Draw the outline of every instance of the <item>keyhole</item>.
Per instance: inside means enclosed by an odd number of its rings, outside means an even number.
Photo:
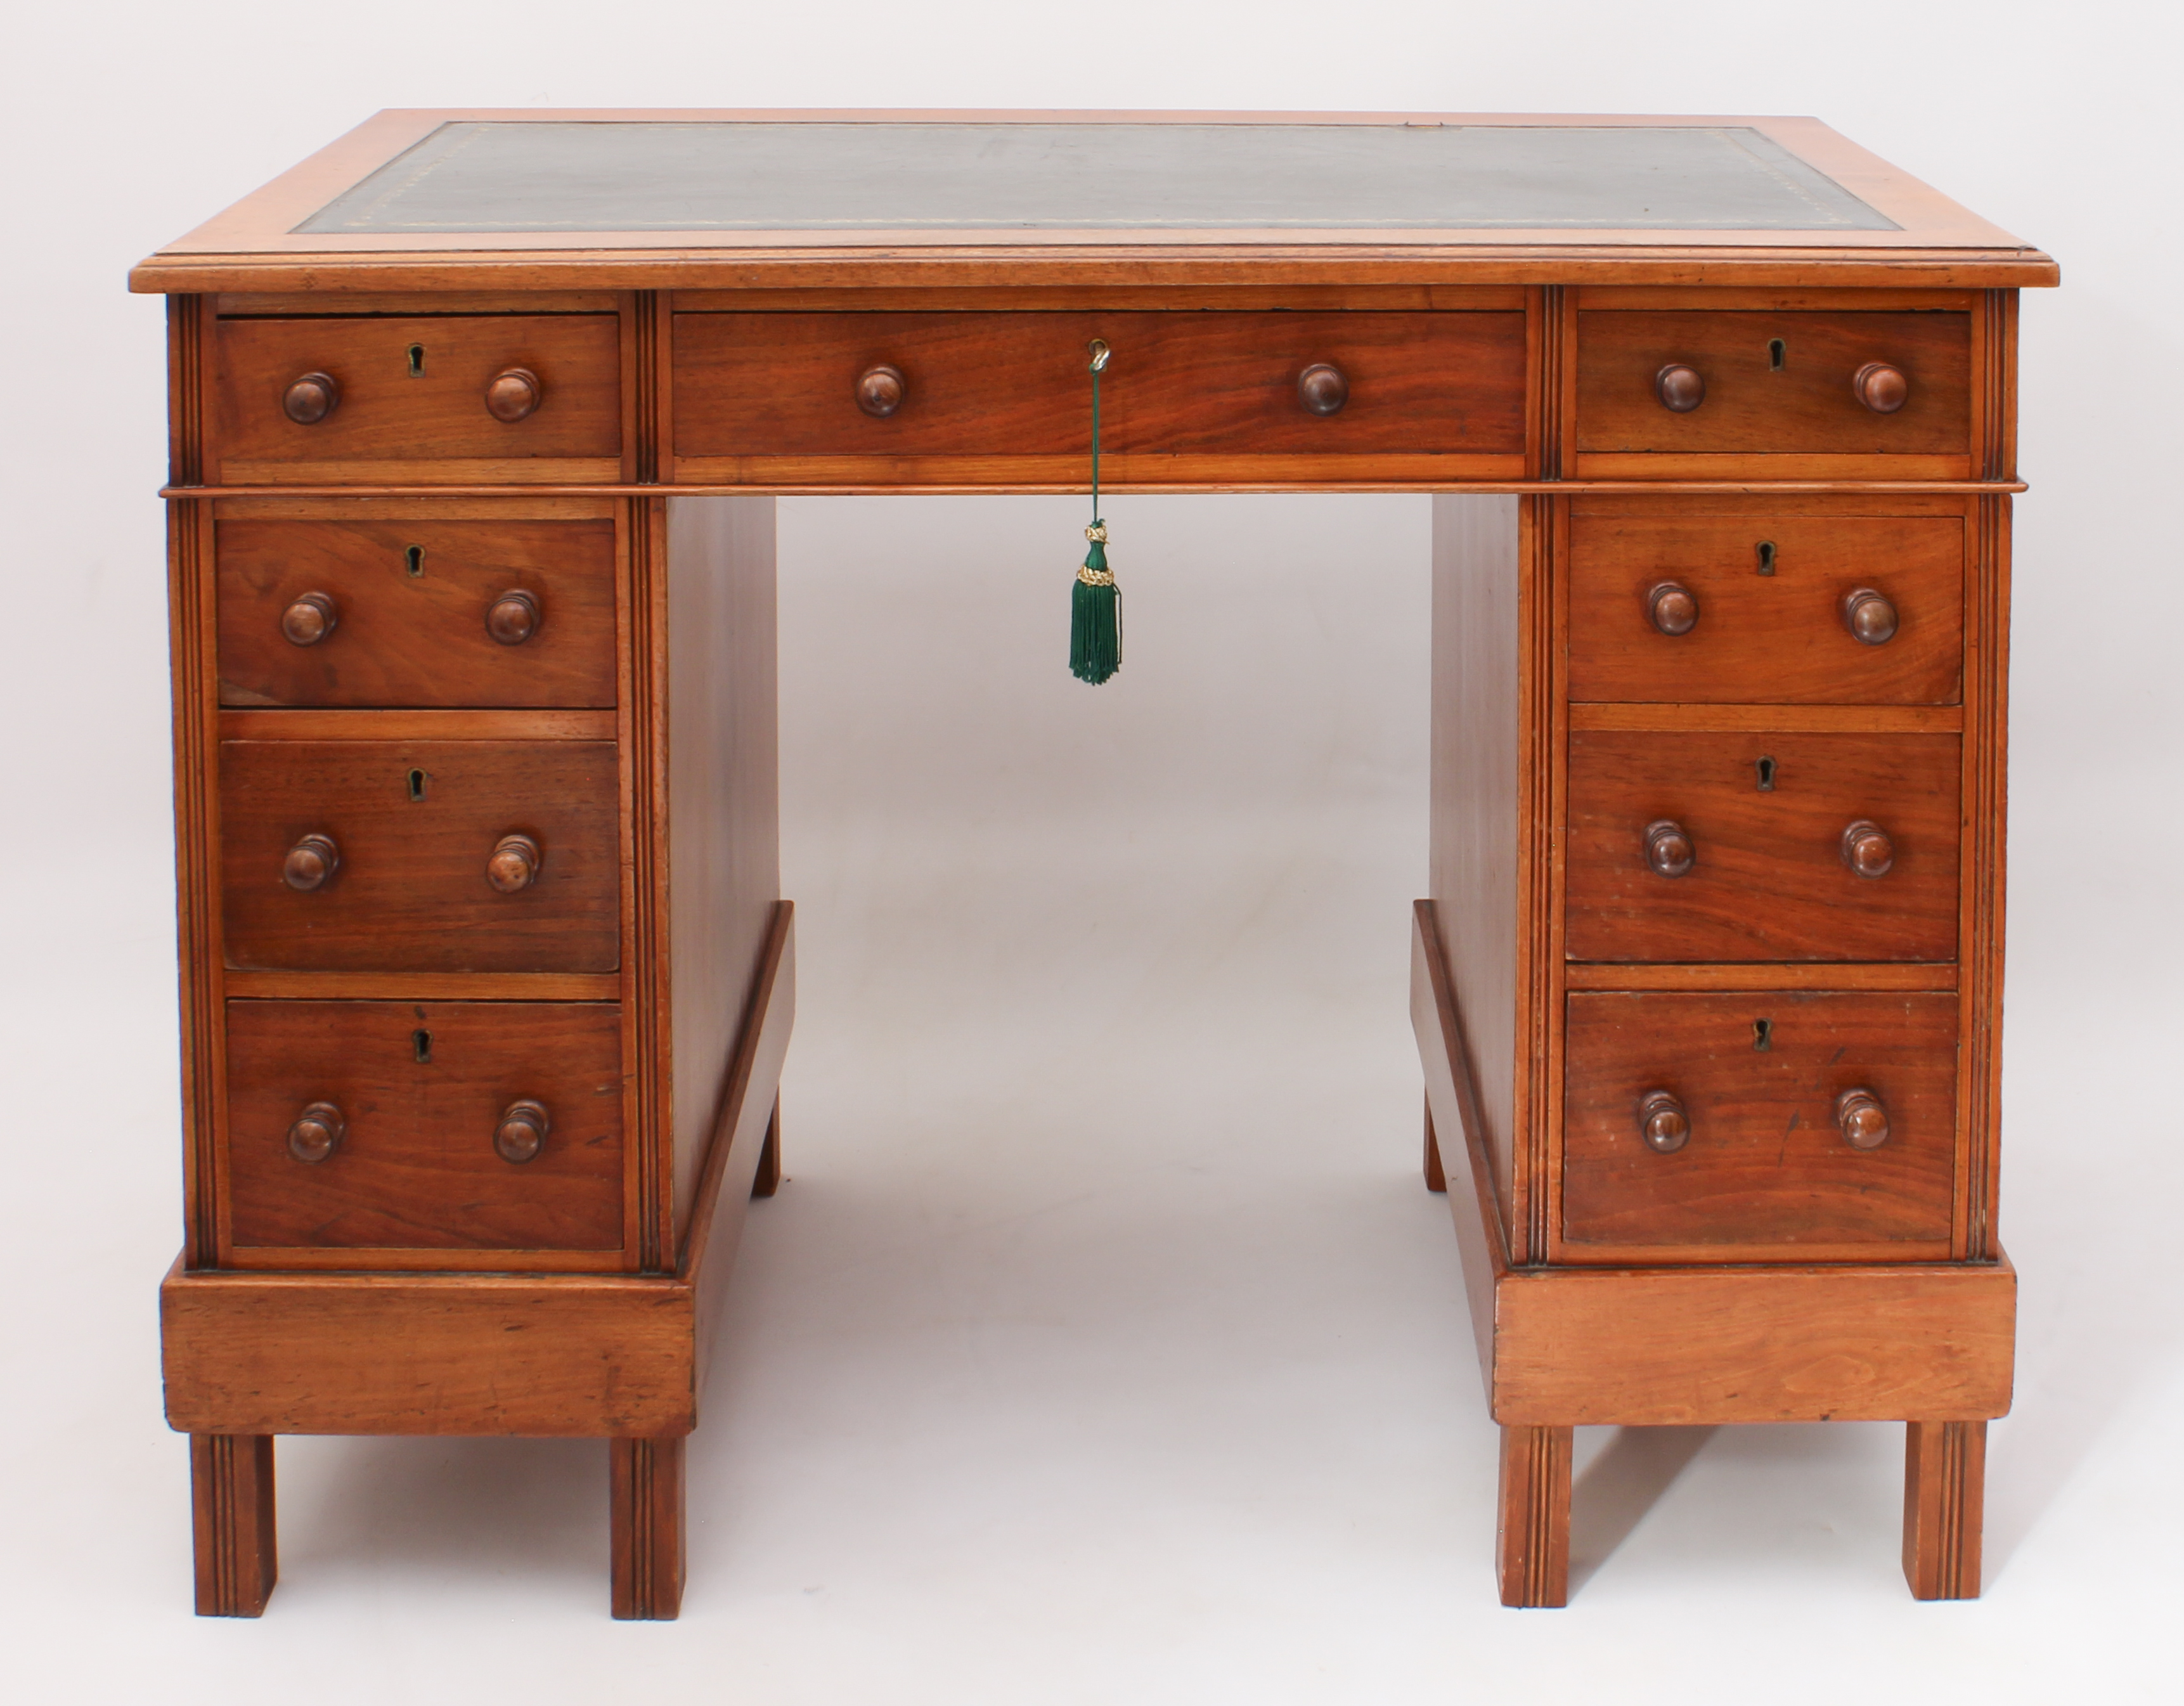
[[[408,376],[414,378],[424,376],[425,348],[421,344],[411,344],[407,350]],[[1779,360],[1775,365],[1780,365]]]
[[[421,547],[414,544],[406,547],[404,554],[406,574],[412,578],[421,577],[424,572],[424,552]]]
[[[1763,1017],[1753,1020],[1753,1048],[1755,1051],[1771,1051],[1771,1019]]]
[[[415,1062],[419,1063],[430,1063],[432,1059],[432,1036],[429,1029],[419,1029],[413,1031],[413,1051]]]
[[[420,768],[410,770],[407,778],[408,797],[413,802],[423,801],[426,797],[429,778],[427,772]]]
[[[1757,571],[1760,576],[1771,577],[1775,572],[1776,545],[1771,541],[1758,542],[1756,548],[1758,564]]]
[[[1758,791],[1774,791],[1776,770],[1776,760],[1770,755],[1758,757],[1756,763]]]
[[[1769,341],[1769,371],[1780,371],[1785,367],[1786,348],[1784,339],[1775,338]]]

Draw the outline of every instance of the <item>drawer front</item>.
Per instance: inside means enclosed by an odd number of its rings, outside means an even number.
[[[1960,744],[1958,735],[1575,732],[1568,742],[1566,951],[1570,960],[1602,962],[1951,961],[1957,954]],[[1877,827],[1892,855],[1884,874],[1860,875],[1846,862],[1845,833],[1855,823]],[[1651,839],[1656,823],[1680,828],[1690,855],[1689,869],[1670,876],[1655,864],[1675,865],[1674,838]]]
[[[404,477],[454,481],[618,477],[621,445],[618,319],[611,315],[505,315],[223,320],[218,323],[216,450],[222,480],[231,484],[335,477],[347,465],[364,465],[359,477],[386,477],[384,465],[409,465]],[[292,404],[307,415],[324,397],[312,375],[331,378],[337,399],[316,420],[292,419]],[[495,384],[513,374],[530,376],[529,397],[516,379]],[[517,418],[498,417],[489,404],[489,400]]]
[[[1731,995],[1583,993],[1568,996],[1562,1186],[1563,1260],[1580,1261],[1705,1259],[1941,1259],[1949,1254],[1955,1169],[1958,999],[1953,995],[1748,992]],[[1876,1103],[1886,1134],[1876,1147],[1853,1147],[1838,1119],[1839,1105],[1861,1090]],[[1648,1114],[1663,1116],[1648,1141]],[[1869,1112],[1858,1135],[1874,1136]]]
[[[1763,508],[1732,515],[1577,507],[1572,516],[1568,692],[1574,700],[1724,703],[1954,704],[1961,701],[1965,539],[1962,518],[1945,516],[1769,516]]]
[[[611,1003],[543,1003],[231,1001],[227,1006],[230,1240],[237,1248],[618,1251],[624,1239],[620,1007]],[[543,1120],[518,1116],[511,1150],[521,1156],[526,1129],[543,1126],[535,1153],[513,1160],[496,1143],[510,1111],[527,1101],[543,1110]],[[292,1146],[292,1128],[315,1105],[317,1126]],[[338,1125],[338,1140],[318,1159],[313,1140]]]
[[[237,739],[220,745],[224,914],[228,964],[249,970],[613,971],[619,962],[616,752],[613,743],[585,741],[329,741]],[[511,836],[528,837],[536,861],[505,844]],[[291,885],[330,867],[315,887]],[[332,850],[305,848],[309,837],[324,838]]]
[[[431,521],[411,524],[289,520],[222,521],[216,527],[220,702],[231,706],[609,707],[616,702],[615,533],[611,521]]]
[[[1156,456],[1495,452],[1521,457],[1524,446],[1524,325],[1521,313],[1457,311],[1401,313],[688,313],[675,320],[674,440],[677,457],[1085,457],[1090,443],[1087,343],[1100,337],[1115,351],[1101,381],[1102,454]],[[1300,377],[1317,364],[1337,369],[1348,393],[1334,413],[1313,414],[1300,399]],[[901,401],[890,415],[868,414],[858,401],[860,376],[883,366],[901,376]]]
[[[1970,315],[1960,312],[1719,312],[1616,310],[1583,311],[1578,317],[1576,442],[1580,454],[1613,453],[1970,456]],[[1894,412],[1879,413],[1860,402],[1852,382],[1869,363],[1892,365],[1908,381],[1908,395]],[[1665,405],[1656,387],[1661,372],[1670,366],[1690,367],[1703,384],[1703,399],[1684,413]]]

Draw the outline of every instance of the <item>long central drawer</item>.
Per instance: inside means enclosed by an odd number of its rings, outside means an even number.
[[[1087,345],[1096,337],[1114,352],[1101,380],[1103,453],[1150,457],[1497,453],[1521,462],[1524,440],[1524,319],[1518,311],[1394,312],[678,313],[674,322],[673,449],[677,460],[727,458],[1084,458],[1091,443]]]

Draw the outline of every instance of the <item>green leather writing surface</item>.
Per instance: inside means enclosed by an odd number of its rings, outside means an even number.
[[[448,122],[295,228],[303,234],[843,231],[1010,231],[1605,230],[1822,231],[1897,230],[1897,224],[1752,127],[1351,124],[516,120]]]

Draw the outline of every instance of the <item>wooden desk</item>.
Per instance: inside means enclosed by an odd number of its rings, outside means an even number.
[[[682,1452],[746,1203],[780,1178],[777,1087],[794,1008],[794,938],[777,859],[772,497],[780,493],[1079,490],[1088,476],[1085,348],[1106,340],[1106,474],[1130,489],[1435,493],[1431,878],[1413,921],[1413,1014],[1426,1079],[1425,1179],[1450,1195],[1490,1404],[1504,1432],[1499,1576],[1507,1603],[1564,1599],[1572,1426],[1858,1419],[1908,1420],[1905,1570],[1922,1598],[1976,1594],[1985,1423],[2009,1405],[2014,1280],[1995,1235],[2008,592],[2017,288],[2056,283],[2055,264],[1808,120],[383,113],[132,274],[170,300],[172,613],[187,1204],[185,1248],[162,1292],[168,1417],[191,1436],[200,1611],[254,1615],[276,1580],[271,1436],[304,1432],[601,1436],[612,1439],[615,1614],[672,1617],[682,1583]]]

